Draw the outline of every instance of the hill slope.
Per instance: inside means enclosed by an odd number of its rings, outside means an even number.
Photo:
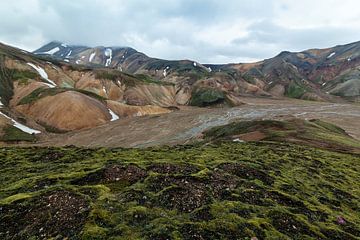
[[[143,150],[129,149],[81,149],[69,147],[65,148],[5,148],[0,150],[0,160],[3,167],[0,172],[0,238],[7,239],[53,238],[86,239],[230,239],[334,239],[359,239],[360,235],[359,201],[360,195],[358,184],[360,177],[359,155],[332,152],[304,146],[271,142],[259,143],[234,143],[228,142],[214,145],[207,145],[148,148]]]
[[[323,49],[312,49],[297,53],[283,52],[274,57],[260,62],[249,64],[203,65],[194,61],[185,60],[181,61],[170,61],[152,58],[131,48],[119,47],[98,47],[94,48],[79,46],[71,46],[58,42],[52,42],[33,52],[42,55],[51,56],[61,60],[68,61],[78,64],[104,66],[119,69],[126,72],[146,74],[163,81],[176,83],[179,89],[187,87],[193,90],[199,88],[214,88],[224,92],[231,92],[234,96],[248,94],[259,96],[268,96],[300,98],[313,100],[336,101],[336,95],[352,100],[358,99],[360,92],[359,84],[360,42]]]
[[[176,105],[175,97],[176,93],[174,86],[157,82],[146,76],[135,76],[115,70],[103,68],[89,68],[77,66],[38,56],[0,43],[0,140],[22,141],[26,139],[34,140],[34,136],[25,138],[11,131],[6,130],[12,126],[28,134],[35,134],[51,132],[59,133],[68,131],[91,128],[120,118],[170,112],[165,107]],[[117,115],[112,109],[115,104],[107,104],[111,101],[122,103],[116,106]],[[14,134],[10,136],[6,136],[5,132]]]

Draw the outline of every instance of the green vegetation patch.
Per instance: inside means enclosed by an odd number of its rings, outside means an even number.
[[[295,82],[292,81],[286,89],[285,95],[288,97],[293,98],[300,98],[307,92],[305,88],[304,87],[299,85]]]
[[[17,128],[11,125],[8,125],[2,129],[4,135],[0,136],[0,141],[9,142],[22,142],[20,141],[32,142],[36,141],[36,139],[35,135],[29,134],[25,132],[24,132]]]
[[[225,101],[225,95],[221,90],[210,88],[196,88],[192,91],[192,95],[190,101],[190,105],[193,106],[203,107],[224,103]]]
[[[173,83],[163,82],[159,80],[156,80],[149,76],[150,75],[140,74],[135,74],[135,77],[141,81],[142,82],[150,84],[167,85],[173,86],[174,85]]]
[[[292,142],[340,151],[350,151],[360,153],[360,142],[350,136],[342,129],[332,124],[316,119],[308,121],[300,119],[291,119],[286,121],[266,120],[246,121],[234,122],[226,125],[213,128],[204,132],[204,137],[206,141],[233,140],[238,138],[242,138],[247,141],[269,141]]]
[[[37,79],[39,78],[38,74],[37,74],[34,72],[26,70],[12,70],[14,71],[13,73],[13,77],[12,75],[13,80],[22,80],[33,79]]]
[[[21,99],[18,104],[19,105],[29,104],[38,100],[44,97],[57,95],[58,94],[66,91],[65,89],[57,88],[48,88],[40,87],[32,92],[28,95]]]
[[[93,92],[81,89],[73,89],[65,88],[70,91],[75,91],[86,95],[92,98],[94,98],[100,101],[105,101],[106,99],[106,98],[97,94]]]
[[[172,83],[162,82],[158,80],[156,80],[149,76],[144,74],[139,74],[133,75],[119,71],[115,70],[105,69],[101,69],[103,70],[96,70],[95,73],[95,77],[98,79],[107,79],[113,81],[116,85],[118,80],[119,81],[123,84],[124,84],[128,87],[134,87],[139,84],[147,84],[168,85],[173,85]]]
[[[29,104],[47,96],[54,96],[60,93],[62,93],[68,91],[73,91],[81,93],[93,98],[94,98],[100,101],[104,101],[107,99],[95,93],[88,91],[80,89],[66,88],[48,88],[40,87],[32,92],[28,95],[21,99],[18,104],[19,105]]]
[[[4,105],[8,105],[9,102],[13,95],[13,81],[12,79],[13,75],[13,71],[5,67],[4,62],[5,57],[4,55],[0,55],[0,93],[1,101]]]
[[[244,143],[223,142],[215,144],[202,144],[170,147],[157,147],[145,149],[87,149],[71,147],[57,148],[0,148],[0,239],[39,239],[43,238],[96,239],[249,239],[255,237],[259,239],[358,239],[360,235],[360,219],[359,214],[360,190],[358,184],[360,180],[360,157],[356,154],[332,152],[311,147],[273,142],[260,142]]]

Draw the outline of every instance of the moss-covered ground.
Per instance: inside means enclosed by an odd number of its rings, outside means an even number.
[[[142,149],[84,149],[72,147],[56,148],[0,148],[0,239],[252,239],[336,239],[360,239],[360,155],[352,153],[342,153],[305,146],[273,142],[254,142],[250,143],[218,142],[218,143]]]
[[[11,125],[5,125],[2,129],[3,134],[1,135],[0,136],[0,141],[7,142],[7,143],[25,142],[35,142],[36,140],[36,136],[25,132]]]
[[[285,121],[269,120],[260,120],[235,122],[222,126],[215,127],[204,132],[204,136],[205,140],[214,142],[228,140],[261,141],[259,140],[266,141],[289,142],[305,145],[329,149],[334,151],[360,153],[360,141],[351,137],[342,129],[333,124],[316,119],[306,120],[295,118],[284,120]]]
[[[225,102],[225,94],[221,91],[216,89],[210,88],[196,88],[192,91],[192,95],[190,101],[190,105],[193,106],[204,107],[219,104],[221,104]]]
[[[68,91],[73,91],[81,93],[93,98],[94,98],[100,101],[104,101],[107,99],[103,97],[92,92],[81,89],[65,88],[45,88],[41,87],[41,88],[36,89],[29,94],[23,98],[22,98],[18,104],[18,105],[29,104],[34,102],[40,99],[48,96],[52,96]]]

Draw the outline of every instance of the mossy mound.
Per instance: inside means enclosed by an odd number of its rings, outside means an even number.
[[[84,149],[72,147],[58,148],[0,148],[0,239],[7,239],[210,239],[307,239],[360,239],[360,189],[358,184],[360,180],[360,155],[351,153],[342,153],[305,146],[272,142],[250,142],[246,143],[220,142],[216,144],[148,148],[144,149]]]
[[[270,120],[243,121],[230,123],[230,124],[213,128],[204,132],[204,137],[206,141],[219,141],[223,140],[244,141],[267,141],[290,142],[334,150],[339,151],[360,153],[360,142],[350,136],[342,129],[332,124],[316,119],[309,120],[297,119],[296,118],[284,121]]]
[[[193,106],[204,107],[219,104],[221,104],[225,102],[225,94],[221,91],[217,89],[209,88],[197,88],[192,91],[192,95],[190,101],[190,105]]]
[[[7,142],[21,142],[23,141],[28,142],[32,142],[36,141],[36,137],[35,135],[24,132],[21,130],[11,125],[6,125],[2,130],[3,133],[0,137],[0,141]]]

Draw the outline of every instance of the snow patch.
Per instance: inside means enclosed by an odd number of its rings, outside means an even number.
[[[4,114],[5,113],[0,112],[0,116],[1,115],[8,119],[12,121],[13,126],[29,134],[38,134],[42,132],[34,129],[32,129],[20,123]]]
[[[67,48],[68,47],[67,44],[63,44],[62,42],[61,46]]]
[[[235,142],[241,143],[245,142],[245,141],[238,138],[237,138],[232,141]]]
[[[81,56],[81,59],[85,59],[85,56]]]
[[[80,64],[81,62],[81,60],[76,60],[76,64]]]
[[[163,71],[163,76],[166,77],[167,75],[167,70],[171,69],[170,68],[168,65]]]
[[[37,66],[31,63],[26,63],[33,68],[38,72],[40,76],[51,84],[51,88],[55,88],[53,87],[57,86],[56,83],[49,79],[47,74],[44,69],[39,66]]]
[[[119,119],[119,116],[114,113],[110,108],[109,111],[109,112],[112,118],[111,121],[115,121]]]
[[[270,85],[274,82],[272,81],[267,84]]]
[[[350,58],[348,58],[347,61],[349,62],[353,59]]]
[[[103,90],[107,95],[107,92],[105,86],[103,86]]]
[[[56,47],[46,52],[42,52],[42,54],[47,54],[51,55],[56,53],[61,50],[60,49],[59,47]]]
[[[70,62],[69,59],[64,59],[65,62]]]
[[[337,53],[334,52],[332,53],[327,57],[328,59],[332,57]]]
[[[72,54],[72,50],[70,50],[66,57],[68,57]]]
[[[91,54],[89,58],[89,62],[93,62],[92,61],[96,55],[95,51],[94,53]]]
[[[197,65],[197,63],[195,62],[193,62],[193,66],[196,67]]]
[[[106,62],[105,66],[107,67],[111,64],[112,60],[112,49],[108,48],[107,48],[104,53],[106,57],[108,57],[108,60],[107,58]]]
[[[326,85],[326,82],[325,82],[321,85],[324,86]]]
[[[211,67],[208,67],[208,72],[212,72],[212,71]]]
[[[1,109],[3,105],[4,107],[4,105],[1,101],[1,96],[0,98],[0,107]]]

